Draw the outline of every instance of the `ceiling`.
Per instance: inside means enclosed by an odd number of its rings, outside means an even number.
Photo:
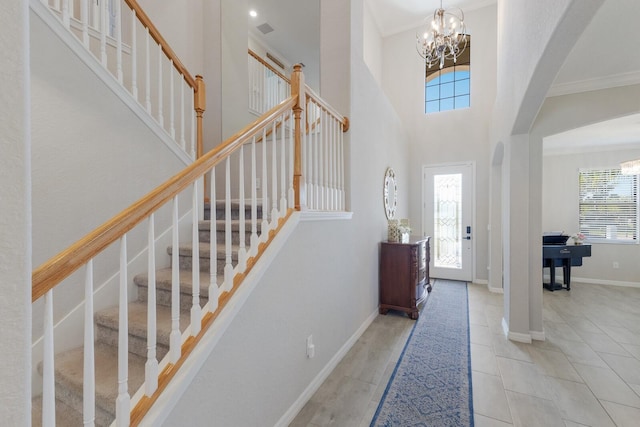
[[[567,57],[548,95],[557,95],[636,83],[640,83],[640,33],[635,28],[640,19],[640,0],[607,0],[603,5]],[[249,5],[258,9],[259,17],[250,22],[250,29],[267,21],[276,30],[262,37],[266,42],[292,62],[303,62],[308,65],[319,63],[319,41],[320,35],[319,16],[320,0],[249,0]],[[365,0],[383,37],[419,27],[441,4],[441,0]],[[596,144],[617,144],[623,141],[627,144],[635,139],[640,146],[640,121],[630,117],[628,121],[615,120],[558,135],[552,145],[564,144],[575,147],[575,141],[580,140],[592,148]],[[498,0],[442,0],[443,8],[460,7],[467,14],[474,10],[495,4]]]
[[[375,19],[382,36],[385,37],[417,27],[424,23],[426,18],[433,16],[433,12],[442,5],[445,9],[453,7],[461,8],[465,12],[477,9],[493,4],[497,3],[497,0],[442,0],[442,4],[440,0],[364,0],[369,3],[371,12]]]

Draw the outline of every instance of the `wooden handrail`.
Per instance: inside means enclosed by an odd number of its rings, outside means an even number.
[[[309,86],[305,85],[305,89],[306,97],[313,100],[313,102],[329,113],[342,123],[342,128],[343,132],[347,132],[349,128],[349,119],[345,116],[343,116],[316,94]]]
[[[291,97],[269,110],[266,114],[226,140],[225,142],[201,157],[188,167],[174,176],[123,211],[94,230],[60,253],[44,263],[34,270],[32,274],[32,301],[36,301],[59,283],[149,216],[178,194],[243,145],[244,140],[250,138],[258,133],[284,112],[295,106],[298,99]]]
[[[290,79],[283,74],[277,70],[270,64],[268,63],[262,58],[250,49],[248,51],[249,55],[256,59],[260,63],[282,79],[286,81],[286,82],[290,84]]]
[[[192,88],[197,89],[196,79],[192,76],[166,41],[152,22],[148,16],[139,5],[136,0],[124,0],[127,5],[133,10],[134,10],[139,20],[145,27],[149,29],[149,32],[152,37],[161,47],[166,56],[173,61],[174,66],[183,76],[185,80]]]

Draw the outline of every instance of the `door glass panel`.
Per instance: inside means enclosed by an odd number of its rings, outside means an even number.
[[[436,267],[460,269],[462,265],[461,253],[462,245],[462,223],[461,219],[462,209],[462,174],[434,175],[434,266]]]

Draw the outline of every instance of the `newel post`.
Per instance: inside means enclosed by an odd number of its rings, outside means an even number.
[[[302,176],[302,160],[301,143],[302,137],[301,116],[305,106],[306,99],[304,77],[301,64],[295,64],[291,79],[291,90],[292,96],[296,97],[296,103],[293,108],[294,116],[294,174],[293,181],[295,209],[298,211],[306,207],[306,194],[304,182]]]
[[[200,158],[203,153],[203,114],[206,109],[206,87],[202,75],[196,75],[196,81],[194,99],[194,109],[196,113],[196,139],[197,146],[196,149],[196,158]]]

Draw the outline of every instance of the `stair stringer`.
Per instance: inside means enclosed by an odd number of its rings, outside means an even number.
[[[156,121],[146,110],[115,78],[109,71],[105,69],[93,55],[83,45],[71,32],[64,28],[61,22],[54,14],[47,5],[38,0],[30,0],[30,8],[73,53],[131,110],[186,166],[192,163],[193,159],[178,147],[175,141],[172,140],[170,136]]]
[[[211,327],[207,330],[198,344],[189,355],[180,368],[139,424],[141,426],[153,426],[160,425],[164,422],[207,360],[226,331],[260,282],[261,279],[295,230],[300,222],[301,212],[295,210],[270,242],[265,250],[244,279],[242,283],[222,310]],[[144,386],[132,398],[132,402],[138,402],[144,391]],[[207,312],[209,303],[203,308],[203,312]]]

